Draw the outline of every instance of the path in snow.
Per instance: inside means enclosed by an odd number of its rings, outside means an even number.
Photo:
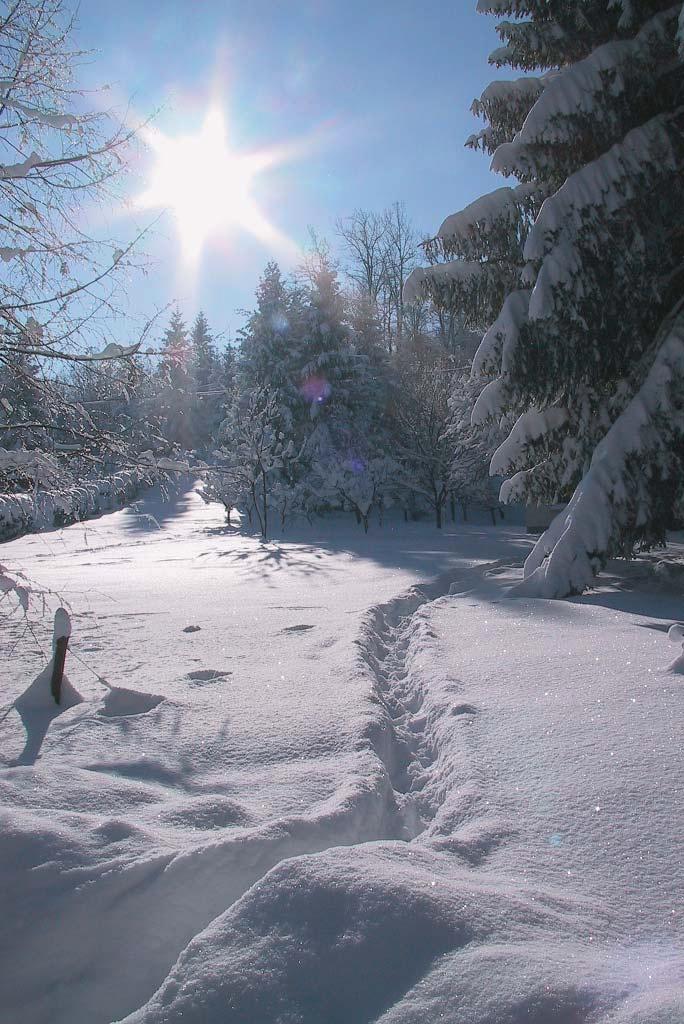
[[[7,883],[0,1002],[26,1024],[111,1021],[137,1007],[153,993],[189,941],[283,859],[340,846],[413,835],[423,826],[399,780],[399,759],[414,756],[357,654],[368,639],[368,609],[452,564],[454,571],[491,554],[492,545],[512,554],[528,545],[518,532],[459,527],[440,536],[426,523],[364,534],[352,525],[326,523],[283,543],[264,544],[224,528],[219,508],[205,508],[191,492],[166,505],[151,496],[125,511],[53,534],[22,538],[3,547],[3,561],[71,602],[75,627],[68,673],[83,702],[50,722],[41,742],[22,758],[26,737],[20,716],[11,712],[0,725],[5,768],[0,773],[0,797],[4,808],[0,866]],[[36,624],[31,648],[18,619],[7,638],[13,655],[2,701],[9,708],[38,674],[47,657],[49,620]]]
[[[276,1024],[419,1024],[442,1020],[471,1024],[680,1024],[684,1017],[684,936],[681,911],[684,871],[680,848],[684,784],[680,676],[668,672],[667,626],[682,610],[681,595],[604,587],[577,602],[520,601],[505,597],[514,575],[500,564],[459,572],[447,595],[444,581],[410,590],[377,606],[366,618],[358,644],[360,660],[393,724],[373,737],[389,769],[406,841],[369,842],[283,861],[189,944],[157,994],[125,1024]]]

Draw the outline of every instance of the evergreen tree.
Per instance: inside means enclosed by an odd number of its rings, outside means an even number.
[[[476,357],[474,371],[494,377],[475,406],[475,419],[508,417],[515,425],[493,459],[491,470],[511,477],[502,488],[502,499],[570,503],[539,542],[526,563],[526,591],[553,597],[584,589],[608,557],[664,541],[666,527],[684,507],[684,271],[683,189],[684,137],[681,3],[649,0],[480,0],[478,10],[517,19],[497,26],[503,43],[489,61],[541,75],[491,84],[473,107],[487,124],[468,144],[493,154],[493,169],[518,180],[445,220],[430,252],[446,260],[413,273],[407,295],[427,293],[464,311],[467,326],[491,323]]]
[[[500,508],[498,500],[498,489],[489,472],[490,459],[504,437],[495,423],[490,420],[483,425],[473,425],[472,420],[473,409],[482,390],[482,384],[472,379],[469,364],[456,368],[451,382],[449,403],[452,415],[452,424],[449,431],[449,438],[451,446],[451,464],[449,478],[450,499],[453,517],[455,503],[460,504],[464,519],[468,519],[468,508],[472,504],[489,509],[493,524],[496,525],[496,511]]]
[[[194,414],[194,441],[199,448],[206,448],[215,435],[222,418],[225,401],[221,379],[221,362],[211,334],[206,316],[200,310],[195,319],[191,334],[193,392],[195,401]]]
[[[185,450],[192,448],[196,439],[193,420],[194,392],[192,373],[192,345],[187,333],[187,329],[179,311],[175,310],[163,339],[163,352],[159,372],[162,389],[159,397],[160,409],[164,435],[169,441]]]
[[[218,360],[217,353],[205,314],[201,310],[196,317],[192,329],[190,339],[192,351],[192,365],[196,391],[200,394],[207,391]]]
[[[257,308],[249,317],[245,326],[239,333],[241,341],[238,377],[241,390],[267,387],[276,395],[281,415],[291,419],[294,408],[299,404],[298,375],[301,362],[301,345],[302,297],[300,289],[287,285],[277,264],[269,262],[256,288]]]
[[[335,270],[328,266],[321,266],[316,273],[309,294],[304,323],[303,359],[299,372],[299,390],[303,403],[307,406],[310,419],[325,424],[327,430],[336,432],[348,426],[351,408],[356,398],[354,386],[357,379],[357,355],[350,343],[350,334],[345,321],[344,304]]]

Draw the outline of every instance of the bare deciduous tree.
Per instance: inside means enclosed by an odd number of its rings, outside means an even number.
[[[67,362],[128,358],[137,351],[146,331],[132,345],[121,345],[112,340],[111,323],[122,315],[116,296],[138,259],[133,253],[140,236],[126,243],[97,234],[94,226],[104,220],[99,213],[121,200],[119,188],[135,132],[107,112],[83,113],[84,97],[74,78],[84,56],[71,45],[72,13],[64,0],[14,0],[0,22],[0,377],[32,392],[32,439],[60,445],[76,436],[92,441],[95,429],[78,403],[70,402],[59,369]],[[0,435],[27,429],[24,407],[0,391]]]
[[[386,273],[386,225],[384,216],[373,212],[357,209],[349,217],[336,221],[337,234],[342,238],[345,248],[347,275],[372,303],[377,303],[379,295],[385,283]]]
[[[396,201],[383,213],[382,217],[385,228],[383,249],[385,266],[384,275],[390,306],[393,312],[395,336],[397,345],[401,344],[404,332],[404,305],[403,292],[406,279],[417,262],[418,237],[414,227],[409,218],[404,204]]]

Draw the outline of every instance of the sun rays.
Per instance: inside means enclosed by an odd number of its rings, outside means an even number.
[[[198,133],[170,136],[156,129],[147,130],[145,138],[154,156],[146,190],[135,201],[140,208],[166,208],[172,212],[176,221],[183,261],[196,267],[207,244],[236,229],[249,233],[272,251],[291,256],[299,253],[296,244],[274,226],[259,206],[252,193],[255,178],[263,171],[297,155],[297,147],[282,147],[250,153],[241,153],[231,149],[224,115],[217,105],[208,111]]]

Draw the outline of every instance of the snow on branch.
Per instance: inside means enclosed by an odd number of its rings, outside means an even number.
[[[0,179],[10,179],[25,178],[33,168],[43,163],[45,161],[34,151],[23,161],[14,164],[6,165],[0,165]]]
[[[84,117],[45,110],[19,101],[6,96],[1,102],[4,107],[13,109],[28,119],[49,127],[57,129],[68,129],[76,126],[84,121]],[[0,82],[0,88],[6,87],[5,83]],[[9,83],[10,86],[15,83]]]
[[[123,346],[117,343],[108,343],[103,350],[97,353],[89,353],[81,354],[64,352],[45,347],[37,347],[17,346],[16,350],[26,355],[31,355],[44,358],[63,360],[71,362],[89,362],[108,361],[131,357],[140,351],[142,342],[138,342],[130,346]],[[9,350],[13,348],[8,345]]]
[[[130,346],[125,346],[115,343],[108,343],[103,350],[97,353],[89,354],[79,357],[84,361],[106,361],[114,359],[125,358],[129,357],[137,353],[140,349],[142,343],[138,342]]]
[[[0,247],[0,260],[7,263],[16,258],[22,258],[34,252],[38,252],[42,250],[31,248],[7,247]]]
[[[606,153],[571,176],[555,194],[545,200],[525,243],[524,258],[529,261],[543,261],[536,274],[533,267],[528,268],[535,283],[529,309],[529,319],[543,319],[551,314],[554,290],[561,284],[566,284],[579,274],[582,262],[574,244],[581,231],[587,228],[593,211],[600,211],[602,223],[643,194],[645,175],[650,176],[652,188],[661,176],[678,170],[678,160],[671,135],[672,117],[659,115],[644,125],[634,129]],[[563,247],[556,243],[562,230]]]
[[[470,112],[490,123],[485,129],[466,140],[466,146],[475,149],[481,148],[485,152],[494,153],[500,143],[508,141],[519,131],[531,109],[543,91],[549,78],[549,74],[541,77],[526,77],[513,81],[496,81],[490,84],[478,98],[474,100]]]
[[[519,131],[512,140],[502,143],[494,153],[491,168],[496,173],[526,176],[540,172],[538,146],[569,143],[576,137],[576,117],[581,116],[599,118],[615,110],[615,101],[632,83],[642,91],[657,87],[657,79],[668,53],[672,52],[672,24],[680,8],[678,4],[648,20],[632,40],[615,40],[598,47],[586,59],[543,78],[544,85]],[[606,106],[605,96],[610,96],[612,102]]]
[[[513,81],[507,80],[494,81],[484,90],[479,99],[474,102],[471,108],[472,112],[479,115],[484,106],[501,101],[510,102],[512,98],[536,99],[543,92],[545,85],[545,76],[525,76]]]
[[[501,377],[487,383],[474,404],[471,415],[471,425],[475,427],[484,425],[488,421],[501,416],[503,395],[503,381]]]
[[[549,598],[558,598],[587,589],[603,562],[612,553],[611,548],[622,519],[631,518],[637,526],[644,512],[628,491],[628,464],[631,459],[642,456],[655,465],[655,455],[667,452],[671,445],[671,435],[684,433],[684,411],[680,402],[673,401],[673,387],[684,378],[684,321],[681,317],[661,346],[643,385],[611,427],[594,452],[589,469],[577,487],[567,508],[559,514],[537,543],[525,563],[525,580],[514,589],[520,595]]]
[[[601,97],[607,93],[613,100],[624,92],[631,78],[644,88],[646,68],[650,67],[657,71],[659,57],[665,48],[671,50],[671,32],[666,31],[679,9],[678,5],[668,11],[662,12],[647,22],[632,40],[615,40],[598,47],[585,59],[551,77],[546,86],[535,103],[516,138],[509,145],[509,153],[514,147],[568,141],[575,137],[576,129],[573,120],[578,114],[599,115],[603,104]],[[493,169],[498,169],[500,158],[495,154]],[[510,162],[506,159],[503,163],[510,167]]]
[[[552,407],[545,410],[530,409],[519,417],[508,436],[495,452],[490,462],[490,474],[504,476],[524,458],[526,447],[531,443],[537,442],[545,435],[563,426],[568,421],[568,412],[564,409]]]
[[[403,301],[407,304],[425,298],[431,285],[441,285],[452,282],[469,283],[477,279],[482,275],[484,268],[482,263],[457,260],[422,268],[418,267],[413,270],[406,281],[403,292]]]
[[[531,293],[531,289],[520,289],[510,293],[506,298],[500,314],[484,336],[478,348],[473,361],[472,373],[474,377],[485,376],[498,364],[505,373],[510,364],[518,339],[521,328],[527,320]]]
[[[538,192],[538,186],[523,184],[515,188],[503,187],[481,197],[460,211],[447,217],[439,228],[437,235],[443,242],[450,242],[455,239],[468,238],[474,234],[476,230],[488,232],[498,223],[516,224],[519,220],[521,211]]]

